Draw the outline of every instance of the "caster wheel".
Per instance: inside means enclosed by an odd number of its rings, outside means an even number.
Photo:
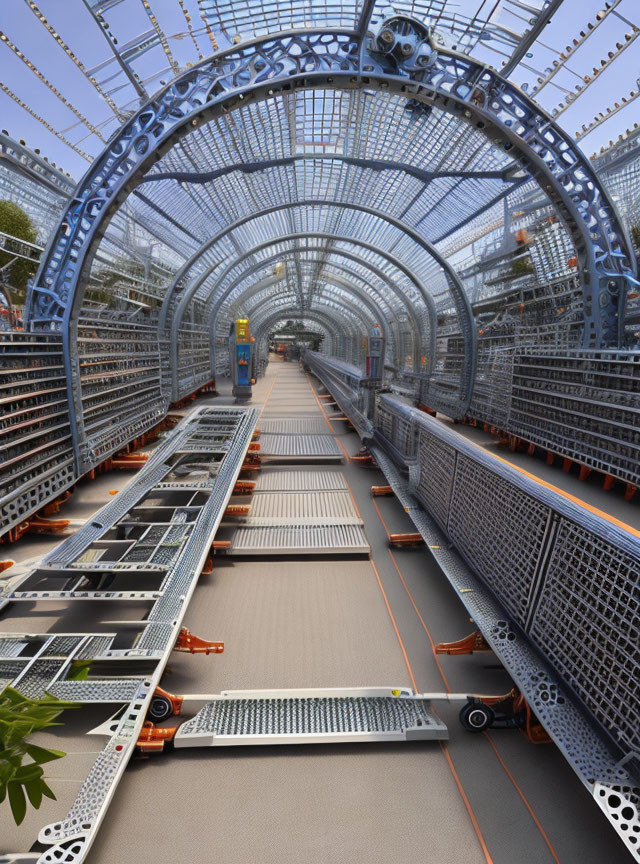
[[[153,722],[156,723],[162,722],[173,714],[173,707],[170,700],[163,696],[153,696],[147,714],[147,718]]]
[[[463,727],[469,731],[477,733],[481,732],[492,725],[495,716],[493,710],[487,705],[481,702],[468,702],[461,710],[459,716],[460,722]]]

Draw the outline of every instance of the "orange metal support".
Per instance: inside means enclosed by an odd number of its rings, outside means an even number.
[[[124,454],[120,453],[110,460],[111,462],[111,467],[116,468],[128,469],[133,468],[137,469],[143,467],[149,459],[149,455],[145,453],[136,452],[129,454]]]
[[[573,464],[573,460],[569,458],[565,457],[563,460],[562,470],[566,473],[570,472],[571,468]]]
[[[226,507],[224,516],[226,517],[245,516],[249,515],[250,509],[250,505],[245,505],[231,504]]]
[[[437,643],[435,650],[436,654],[459,655],[463,655],[472,654],[476,652],[486,652],[492,650],[484,638],[480,631],[476,631],[461,639],[453,642],[445,643]]]
[[[173,715],[180,715],[182,711],[182,707],[184,698],[168,692],[158,686],[157,686],[154,692],[154,697],[158,696],[166,698],[171,704]]]
[[[8,559],[4,560],[0,560],[0,573],[1,573],[7,570],[14,565],[15,561]]]
[[[214,642],[205,640],[198,637],[191,633],[187,628],[183,627],[180,632],[174,648],[175,651],[187,653],[197,654],[224,653],[224,642]]]
[[[627,483],[624,497],[626,501],[630,501],[635,495],[637,491],[637,487],[631,483]]]
[[[358,462],[362,464],[373,465],[374,463],[373,457],[369,451],[365,448],[361,448],[358,455],[354,456],[350,456],[350,461]]]
[[[252,453],[256,453],[260,451],[261,447],[260,443],[256,441],[252,441],[249,445],[248,450],[248,452]]]
[[[375,497],[389,496],[394,494],[393,490],[391,486],[372,486],[371,489],[372,496]]]
[[[256,485],[255,481],[238,480],[234,486],[233,495],[247,495],[252,493]]]
[[[548,450],[546,456],[546,463],[549,465],[553,465],[555,457],[555,454],[551,451]]]
[[[532,456],[535,455],[536,445],[532,443],[529,443],[527,451],[528,455]]]
[[[41,512],[45,516],[49,516],[56,515],[59,511],[62,505],[68,501],[72,494],[72,490],[66,490],[65,492],[53,501],[43,507]]]
[[[603,490],[607,491],[611,490],[614,486],[615,482],[615,478],[611,475],[606,475],[603,482]]]
[[[221,541],[213,540],[211,548],[214,553],[216,551],[225,551],[231,549],[231,541]]]
[[[419,410],[431,416],[436,416],[436,411],[430,408],[422,403],[418,403],[417,406],[418,410]]]
[[[586,466],[582,465],[581,464],[579,472],[579,480],[582,482],[586,481],[589,476],[590,476],[592,469]]]
[[[143,726],[137,741],[137,747],[139,752],[147,754],[163,752],[166,743],[172,741],[175,736],[178,727],[162,727],[156,726],[150,721],[146,721]]]
[[[389,534],[389,545],[398,547],[407,546],[414,546],[422,544],[424,542],[422,536],[418,532],[414,533],[407,533]]]
[[[28,526],[25,533],[58,533],[66,529],[70,525],[70,520],[48,520],[35,515],[27,520]]]

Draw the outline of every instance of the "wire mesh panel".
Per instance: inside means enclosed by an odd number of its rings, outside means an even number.
[[[451,491],[453,483],[456,459],[455,450],[425,430],[421,429],[419,435],[418,456],[420,467],[420,478],[416,493],[431,514],[442,528],[446,531],[447,525]]]
[[[591,712],[614,737],[624,752],[640,751],[640,693],[637,676],[640,665],[640,560],[569,520],[562,519],[547,570],[544,586],[531,628],[530,634]]]
[[[466,456],[459,453],[449,516],[449,534],[459,550],[523,627],[526,621],[530,595],[550,515],[549,508]]]

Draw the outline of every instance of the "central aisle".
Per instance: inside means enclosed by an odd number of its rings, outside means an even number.
[[[473,736],[459,727],[456,706],[434,705],[452,734],[448,745],[425,741],[394,745],[306,746],[179,750],[129,765],[88,859],[95,864],[155,864],[159,857],[195,864],[484,864],[590,864],[620,860],[621,847],[568,765],[553,746],[533,747],[516,731]],[[372,499],[370,487],[386,483],[380,471],[348,461],[361,443],[316,396],[317,385],[297,365],[274,358],[254,389],[252,405],[262,406],[260,442],[268,453],[314,448],[293,438],[306,434],[337,442],[337,457],[263,456],[259,488],[282,487],[282,472],[292,473],[288,489],[326,484],[329,489],[345,483],[361,520],[371,553],[358,556],[341,554],[215,557],[213,573],[201,577],[184,622],[199,637],[225,641],[225,654],[210,657],[175,654],[161,685],[172,693],[216,693],[228,689],[406,686],[422,691],[505,693],[512,682],[491,655],[434,658],[432,642],[460,639],[473,629],[463,607],[426,549],[389,550],[385,528],[392,532],[415,530],[396,498]],[[233,503],[250,503],[254,512],[282,517],[287,507],[260,505],[254,497],[233,497]],[[296,516],[286,523],[294,533],[304,519]],[[231,404],[230,396],[213,397],[212,404]],[[316,452],[327,450],[327,441],[314,444]]]
[[[152,760],[132,764],[122,782],[89,859],[95,862],[132,861],[144,864],[158,858],[151,848],[170,849],[176,860],[230,864],[253,862],[307,862],[311,864],[421,861],[427,847],[435,860],[481,864],[485,859],[448,766],[437,742],[423,744],[246,748],[221,751],[177,751]],[[213,575],[202,576],[184,622],[196,635],[226,641],[223,656],[175,655],[162,686],[172,692],[219,692],[225,689],[368,686],[373,685],[413,686],[373,565],[368,557],[332,555],[324,557],[215,558]],[[300,431],[318,430],[318,419],[331,437],[333,430],[324,417],[309,381],[296,364],[275,361],[256,388],[252,405],[264,399],[261,421],[300,420]],[[296,472],[346,472],[346,451],[340,450],[341,463],[321,464],[311,458],[295,465]],[[263,461],[262,476],[288,469],[268,458]],[[141,842],[141,829],[154,843]],[[352,447],[356,446],[355,436],[344,436]]]

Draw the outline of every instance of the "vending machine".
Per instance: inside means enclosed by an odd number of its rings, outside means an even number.
[[[232,394],[239,400],[250,400],[252,393],[252,360],[254,340],[250,334],[249,323],[248,319],[238,319],[231,324],[230,337],[230,362],[232,378]]]

